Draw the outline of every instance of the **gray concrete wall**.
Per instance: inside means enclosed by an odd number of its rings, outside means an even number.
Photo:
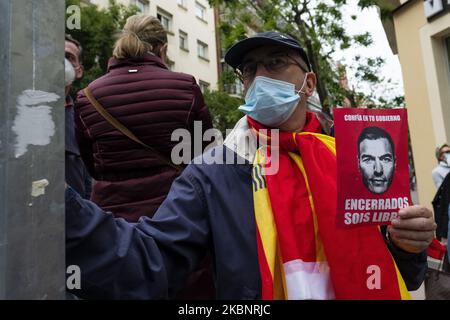
[[[65,295],[64,212],[64,45],[65,1],[45,0],[0,0],[0,218],[0,299],[63,299]]]

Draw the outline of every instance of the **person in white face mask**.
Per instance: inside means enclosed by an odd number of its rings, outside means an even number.
[[[65,44],[65,91],[66,97],[69,95],[72,83],[77,80],[80,80],[83,76],[84,72],[84,68],[82,62],[82,49],[81,44],[70,35],[66,35]]]
[[[432,173],[432,177],[437,189],[439,189],[439,188],[442,183],[444,179],[450,172],[450,146],[446,143],[441,146],[437,148],[436,149],[436,156],[438,163],[438,165],[433,169]]]
[[[437,188],[437,191],[432,202],[435,220],[437,226],[436,233],[436,237],[443,245],[448,247],[448,234],[450,230],[450,146],[446,143],[436,148],[436,157],[438,161],[438,165],[433,169],[432,174],[433,180]],[[443,269],[448,272],[450,271],[449,256],[450,254],[447,249],[446,257],[444,260]]]
[[[75,79],[75,70],[71,62],[66,58],[65,59],[65,90],[70,89],[70,87]],[[67,92],[66,93],[67,95]]]
[[[79,42],[69,35],[66,35],[65,44],[65,92],[66,96],[65,103],[65,166],[66,182],[79,192],[82,197],[88,199],[90,198],[92,180],[81,158],[80,153],[79,146],[76,139],[75,132],[74,107],[74,100],[71,96],[70,93],[73,82],[82,79],[84,69],[81,60],[82,48]]]

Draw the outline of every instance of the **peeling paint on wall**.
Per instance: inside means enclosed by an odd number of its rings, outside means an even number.
[[[60,97],[56,94],[37,90],[25,90],[17,99],[18,107],[17,105],[18,112],[15,118],[12,130],[16,134],[15,157],[18,158],[26,153],[29,145],[43,146],[50,144],[50,138],[55,134],[55,125],[53,120],[50,106],[45,104],[48,103],[57,101]]]
[[[31,196],[33,197],[37,197],[45,194],[45,188],[49,185],[49,181],[47,179],[44,179],[40,180],[32,182],[32,187]]]

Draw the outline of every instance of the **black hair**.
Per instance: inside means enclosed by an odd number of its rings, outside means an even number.
[[[77,47],[79,51],[78,56],[79,60],[82,61],[82,55],[83,49],[80,42],[74,38],[73,38],[71,34],[65,34],[65,41],[71,42],[72,43]]]
[[[370,140],[376,140],[384,138],[387,139],[391,147],[393,155],[395,155],[394,145],[393,141],[391,137],[385,130],[375,126],[371,126],[364,128],[361,132],[359,136],[357,145],[358,147],[358,159],[360,156],[360,149],[359,147],[362,141],[367,139]]]

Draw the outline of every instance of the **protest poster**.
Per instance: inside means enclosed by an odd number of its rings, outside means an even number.
[[[408,134],[407,113],[406,109],[370,109],[336,108],[334,112],[337,164],[337,226],[342,227],[349,227],[373,225],[386,225],[397,216],[399,210],[411,204],[409,181]]]

